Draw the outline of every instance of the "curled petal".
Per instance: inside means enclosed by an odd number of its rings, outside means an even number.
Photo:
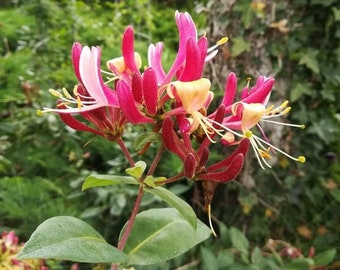
[[[168,73],[164,79],[161,84],[164,84],[169,82],[176,73],[180,67],[181,67],[185,60],[186,54],[186,46],[187,40],[190,38],[194,38],[192,39],[197,40],[197,32],[196,27],[189,13],[185,12],[186,13],[183,13],[176,11],[175,15],[176,23],[178,28],[179,34],[179,46],[177,56]]]
[[[208,169],[209,172],[199,175],[199,180],[212,181],[224,183],[228,182],[236,178],[236,177],[240,172],[243,166],[244,158],[243,154],[239,153],[233,158],[228,167],[220,171],[216,172],[212,172]]]
[[[103,106],[107,105],[118,106],[117,98],[113,91],[105,85],[103,81],[101,76],[100,65],[100,60],[101,52],[99,47],[92,47],[90,51],[89,47],[85,46],[82,50],[79,62],[79,72],[81,80],[84,86],[88,92],[91,98],[92,98],[98,103],[102,103]]]
[[[195,81],[187,82],[183,82],[179,81],[173,82],[168,86],[167,91],[168,95],[172,98],[174,98],[176,93],[188,114],[199,110],[203,107],[207,100],[210,96],[210,88],[211,84],[209,79],[204,78]]]
[[[242,102],[247,103],[265,103],[269,94],[270,94],[275,82],[275,79],[273,78],[268,78],[263,84],[257,88],[256,87],[256,91],[251,91],[248,96],[243,99],[242,98]]]
[[[179,79],[181,81],[186,82],[196,80],[200,78],[197,74],[201,74],[202,67],[201,67],[203,63],[205,62],[201,63],[201,56],[199,48],[197,44],[193,39],[194,38],[189,38],[186,44],[186,56],[185,67]]]
[[[78,120],[71,114],[59,114],[60,117],[63,122],[68,126],[78,131],[84,131],[92,133],[98,135],[103,136],[103,133],[98,130],[92,128],[86,125],[82,122]]]
[[[173,122],[171,118],[170,119],[169,117],[164,119],[162,129],[162,138],[164,146],[171,152],[175,153],[176,154],[184,161],[189,151],[188,150],[185,146],[183,142],[179,138],[174,130]]]
[[[249,139],[243,139],[240,143],[237,148],[233,153],[223,160],[212,165],[207,169],[210,171],[215,171],[220,170],[223,168],[229,167],[231,163],[235,156],[239,155],[237,154],[241,154],[244,156],[246,155],[249,149],[250,142]]]
[[[82,82],[79,70],[79,62],[82,49],[82,45],[78,42],[75,42],[72,47],[72,62],[75,74],[80,82],[82,83]]]
[[[134,43],[134,32],[132,27],[130,26],[126,28],[123,36],[122,45],[122,55],[123,55],[126,66],[133,72],[139,72],[139,70],[135,60]]]
[[[224,96],[222,102],[222,104],[226,107],[230,106],[233,102],[236,94],[237,88],[237,78],[235,74],[236,73],[231,72],[228,76],[226,82]]]
[[[237,115],[241,117],[241,130],[246,131],[257,125],[263,116],[265,112],[265,107],[263,104],[259,103],[253,103],[249,104],[241,102],[237,102],[239,103],[235,103],[232,107],[232,111],[234,115]]]
[[[152,44],[151,43],[148,49],[148,63],[150,67],[152,67],[156,74],[157,80],[159,82],[160,82],[164,79],[166,75],[163,68],[161,60],[162,56],[163,47],[163,43],[161,42],[156,43],[156,45]]]

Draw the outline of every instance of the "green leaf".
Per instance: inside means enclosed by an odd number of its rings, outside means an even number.
[[[242,37],[235,37],[231,40],[232,44],[232,56],[235,57],[239,55],[244,52],[249,52],[251,48],[251,47],[250,43],[246,42]]]
[[[108,244],[101,235],[88,224],[76,218],[68,216],[58,216],[47,220],[38,226],[18,256],[19,259],[39,258],[48,259],[56,259],[90,263],[121,263],[127,261],[127,256],[116,248]]]
[[[82,186],[82,191],[83,191],[90,188],[106,186],[120,184],[131,184],[138,185],[139,183],[135,178],[126,176],[110,175],[89,175],[85,180]]]
[[[161,141],[161,135],[157,132],[143,132],[145,133],[141,133],[135,140],[134,145],[136,150],[138,151],[142,149],[146,143],[152,142],[156,142]]]
[[[248,254],[249,245],[249,241],[248,240],[245,236],[239,229],[235,227],[231,227],[229,231],[230,232],[230,236],[233,247],[241,251],[245,254]]]
[[[331,188],[330,193],[334,199],[338,202],[340,202],[340,189],[338,188],[334,189],[332,189]]]
[[[144,265],[153,264],[166,261],[182,254],[206,239],[210,236],[211,232],[209,228],[205,224],[198,220],[197,228],[196,232],[189,223],[173,208],[162,208],[160,209],[152,209],[142,212],[137,215],[132,231],[127,241],[124,251],[129,257],[128,260],[128,264],[131,265],[135,264]]]
[[[311,95],[311,89],[306,85],[305,84],[297,83],[294,88],[290,91],[290,101],[293,102],[294,102],[299,99],[299,98],[305,94],[307,95]]]
[[[330,249],[317,254],[314,259],[315,263],[315,265],[321,266],[325,266],[329,264],[334,260],[336,253],[336,249]]]
[[[167,179],[164,177],[158,177],[148,176],[144,179],[143,183],[149,186],[150,187],[157,187],[157,182],[161,182]]]
[[[194,211],[190,205],[179,197],[173,193],[166,189],[162,187],[156,187],[154,188],[145,188],[145,191],[151,193],[156,196],[160,198],[172,207],[177,209],[177,210],[183,217],[193,228],[195,231],[197,227],[197,217]]]
[[[309,270],[311,265],[313,264],[311,259],[309,258],[298,258],[296,259],[295,259],[291,262],[285,265],[283,269],[286,270]]]
[[[136,162],[134,167],[128,168],[126,170],[127,173],[132,176],[138,179],[139,178],[142,176],[146,168],[146,163],[143,161],[139,161],[137,162]]]
[[[200,249],[201,253],[200,252],[201,256],[202,262],[200,269],[205,270],[210,270],[219,269],[219,267],[216,255],[208,248],[202,246]]]
[[[316,50],[309,50],[305,53],[304,53],[300,59],[299,64],[301,65],[305,65],[315,73],[319,74],[319,66],[317,56],[319,52]]]

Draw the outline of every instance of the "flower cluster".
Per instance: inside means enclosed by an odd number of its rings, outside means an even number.
[[[37,260],[39,259],[31,260],[27,260],[23,261],[16,259],[16,256],[22,248],[24,244],[20,244],[17,236],[16,236],[14,231],[9,232],[5,231],[1,233],[0,244],[0,269],[24,270],[45,270],[49,269],[45,265],[44,260]]]
[[[223,96],[217,109],[209,108],[214,96],[209,79],[202,76],[205,64],[217,54],[219,46],[227,42],[227,38],[223,38],[210,48],[206,35],[198,36],[196,27],[190,15],[176,11],[175,17],[179,35],[178,52],[170,68],[166,71],[162,64],[163,42],[151,44],[148,49],[148,64],[141,70],[142,63],[140,55],[134,50],[134,31],[132,27],[126,28],[122,40],[122,56],[107,61],[107,70],[101,70],[101,51],[99,47],[90,48],[77,43],[73,44],[72,53],[73,66],[78,82],[71,93],[64,88],[60,91],[50,89],[50,93],[59,99],[56,108],[45,108],[38,113],[51,112],[58,113],[63,121],[73,129],[94,133],[109,140],[118,142],[126,155],[122,142],[126,124],[149,126],[152,131],[161,134],[162,145],[183,160],[183,170],[181,174],[164,182],[165,183],[184,178],[202,182],[205,194],[206,209],[210,212],[210,203],[217,184],[233,180],[241,171],[245,157],[251,145],[261,168],[270,167],[269,161],[274,153],[280,153],[302,164],[305,160],[304,156],[294,157],[271,144],[261,124],[264,122],[288,125],[303,128],[303,125],[294,125],[278,122],[273,119],[287,114],[291,109],[286,101],[277,107],[269,105],[269,99],[275,80],[271,77],[259,76],[254,86],[250,88],[250,79],[241,94],[237,100],[237,76],[231,72],[227,78]],[[213,164],[209,163],[209,151],[211,144],[220,143],[225,147],[234,147],[234,152],[222,160]]]

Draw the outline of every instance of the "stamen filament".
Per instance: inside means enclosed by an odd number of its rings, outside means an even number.
[[[303,129],[305,128],[305,125],[295,124],[293,124],[281,122],[270,120],[269,120],[265,118],[266,119],[262,119],[259,121],[262,121],[276,124],[286,126],[297,127]]]
[[[255,135],[253,135],[253,139],[254,138],[257,140],[255,141],[259,141],[265,144],[279,152],[284,155],[293,160],[297,161],[301,163],[304,163],[305,162],[305,158],[304,156],[300,156],[296,158],[292,156],[280,149],[272,145],[259,137]]]
[[[217,238],[217,235],[213,227],[211,217],[211,205],[209,202],[208,207],[207,211],[208,209],[208,214],[209,224],[211,231],[215,238],[216,236]]]

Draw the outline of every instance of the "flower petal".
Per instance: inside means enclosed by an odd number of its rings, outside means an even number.
[[[176,154],[184,161],[189,151],[188,150],[184,144],[179,138],[174,130],[173,120],[169,117],[168,117],[164,119],[162,129],[162,140],[165,147],[171,152]]]
[[[122,48],[122,54],[124,58],[126,66],[133,72],[139,72],[135,59],[134,44],[134,32],[132,26],[130,26],[126,28],[124,34],[123,33]]]
[[[132,93],[131,88],[128,83],[123,80],[121,80],[117,82],[117,84],[116,89],[120,106],[127,120],[133,124],[150,123],[154,122],[154,120],[142,114],[138,109]]]
[[[226,107],[230,106],[233,102],[236,94],[237,88],[237,78],[235,74],[236,73],[231,72],[228,76],[226,82],[223,100],[222,99],[222,104]]]
[[[162,58],[163,44],[162,42],[159,42],[154,45],[155,44],[150,44],[149,48],[148,49],[148,63],[150,67],[152,67],[156,74],[157,80],[157,82],[162,82],[166,75],[162,65],[161,58]]]
[[[228,167],[221,171],[215,172],[210,172],[203,174],[199,175],[198,178],[199,180],[212,181],[225,183],[230,181],[236,178],[236,177],[240,172],[243,166],[244,158],[243,154],[239,153],[233,158]]]

